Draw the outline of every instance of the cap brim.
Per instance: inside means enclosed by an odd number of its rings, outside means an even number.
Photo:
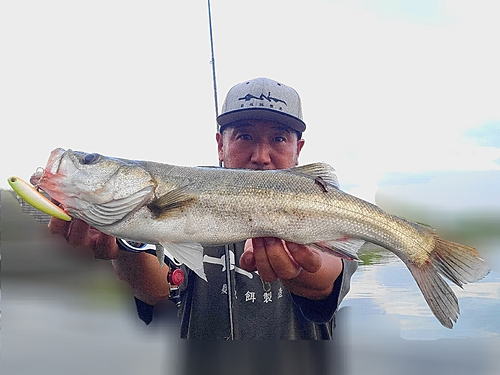
[[[264,108],[260,108],[247,108],[230,111],[218,116],[217,121],[221,129],[225,126],[231,123],[242,120],[249,119],[275,121],[287,126],[301,133],[306,130],[306,126],[304,122],[296,117],[275,110]]]

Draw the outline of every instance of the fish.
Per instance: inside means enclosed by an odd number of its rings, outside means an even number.
[[[342,191],[333,168],[328,163],[319,162],[282,170],[257,170],[178,166],[149,161],[131,160],[60,148],[52,151],[45,167],[32,174],[30,181],[35,187],[44,191],[72,217],[82,220],[106,234],[137,242],[156,244],[159,258],[163,259],[163,251],[170,253],[178,261],[183,263],[206,281],[206,276],[203,270],[203,247],[221,245],[258,237],[276,237],[285,241],[303,244],[345,259],[358,260],[357,252],[365,242],[376,244],[392,252],[402,260],[413,276],[431,311],[444,327],[452,328],[457,319],[460,311],[457,297],[444,278],[459,286],[479,280],[488,274],[490,270],[475,248],[444,240],[432,228],[390,214],[373,204]]]

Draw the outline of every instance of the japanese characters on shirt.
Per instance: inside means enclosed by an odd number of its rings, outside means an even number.
[[[274,299],[279,299],[283,297],[283,288],[280,286],[277,292],[274,296],[272,290],[268,290],[267,288],[263,288],[259,291],[248,290],[244,295],[245,302],[252,303],[259,302],[268,303],[272,303]],[[251,273],[235,265],[235,256],[234,252],[230,250],[229,253],[229,258],[230,270],[249,278],[252,279],[256,276],[258,276],[258,272]],[[226,257],[224,253],[220,258],[207,255],[204,255],[203,262],[209,264],[221,266],[221,272],[226,272]],[[224,283],[221,288],[221,294],[227,295],[228,291],[227,283]],[[238,298],[237,294],[235,289],[235,298]]]

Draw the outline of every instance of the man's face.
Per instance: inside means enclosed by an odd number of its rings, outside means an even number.
[[[296,132],[289,128],[273,121],[257,120],[250,119],[250,120],[239,121],[237,124],[228,126],[223,132],[223,134],[217,134],[219,160],[223,162],[226,168],[244,168],[258,170],[284,169],[293,167],[297,165],[300,152],[304,144],[304,140],[299,140]]]

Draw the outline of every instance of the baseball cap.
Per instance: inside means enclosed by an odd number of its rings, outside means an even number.
[[[301,133],[305,131],[306,126],[302,118],[301,100],[297,92],[292,88],[276,81],[266,78],[257,78],[237,84],[230,89],[222,106],[221,114],[216,118],[221,130],[227,125],[236,121],[247,119],[258,119],[275,121],[285,125]]]

